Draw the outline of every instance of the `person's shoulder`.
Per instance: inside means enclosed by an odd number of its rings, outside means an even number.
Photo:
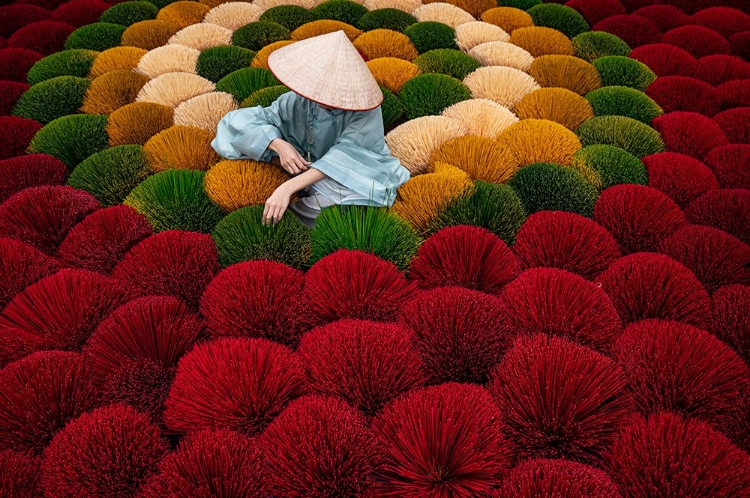
[[[285,105],[283,106],[294,105],[298,100],[298,95],[292,91],[287,91],[277,98],[276,101],[279,105]]]
[[[382,104],[379,104],[379,105],[373,108],[365,110],[359,111],[354,111],[357,112],[372,114],[378,114],[381,112]]]
[[[283,117],[291,117],[297,113],[303,104],[301,97],[292,91],[288,91],[277,98],[273,105]]]
[[[375,119],[380,119],[382,115],[381,107],[380,105],[372,109],[357,111],[347,111],[350,116],[358,120],[367,121]]]

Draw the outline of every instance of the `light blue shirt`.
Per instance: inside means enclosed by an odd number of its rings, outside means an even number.
[[[330,180],[316,183],[311,187],[328,198],[335,189],[330,179],[356,194],[330,200],[344,204],[366,204],[378,206],[391,206],[395,199],[397,188],[409,180],[410,174],[390,152],[384,139],[384,131],[380,107],[367,111],[325,110],[319,105],[293,92],[287,92],[276,100],[269,108],[257,107],[241,109],[230,112],[219,122],[216,136],[211,144],[218,154],[228,159],[249,159],[267,162],[277,155],[268,149],[270,142],[277,138],[282,138],[294,146],[303,157],[307,159],[308,147],[308,129],[312,130],[312,144],[309,145],[312,167],[324,173]]]

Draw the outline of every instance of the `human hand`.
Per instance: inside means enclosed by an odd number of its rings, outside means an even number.
[[[266,201],[262,218],[262,222],[264,225],[277,224],[283,216],[289,205],[291,197],[291,192],[282,183]]]
[[[278,154],[282,168],[288,173],[294,175],[306,171],[311,163],[305,160],[299,153],[293,145],[282,139],[278,138],[272,141],[269,145],[269,148]]]

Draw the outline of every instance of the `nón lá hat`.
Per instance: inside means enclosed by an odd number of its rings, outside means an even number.
[[[384,96],[362,57],[343,31],[337,31],[296,42],[278,49],[271,53],[268,59],[268,65],[278,80],[299,95],[323,105],[351,111],[361,111],[373,109],[382,103]]]

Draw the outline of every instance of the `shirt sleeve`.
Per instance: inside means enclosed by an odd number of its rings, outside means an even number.
[[[210,144],[218,154],[227,159],[250,159],[268,162],[274,155],[268,148],[269,143],[277,138],[282,138],[283,123],[292,115],[295,101],[293,92],[287,92],[280,97],[270,106],[265,108],[260,106],[232,111],[222,118],[217,127],[216,137]]]
[[[327,151],[325,155],[313,163],[312,167],[321,171],[330,178],[370,200],[370,204],[390,207],[395,199],[396,189],[409,179],[409,172],[401,164],[399,160],[392,156],[385,142],[381,111],[379,107],[370,111],[355,112],[334,145]]]

